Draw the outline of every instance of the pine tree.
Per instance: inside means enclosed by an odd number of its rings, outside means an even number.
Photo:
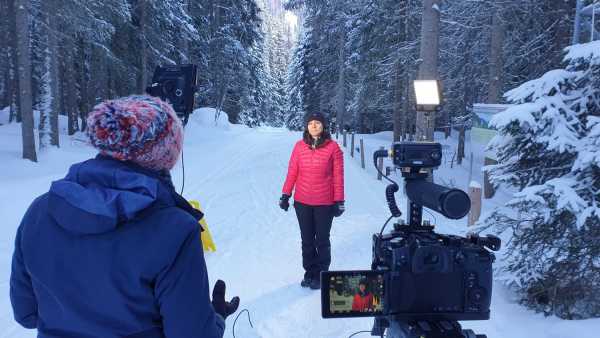
[[[483,223],[486,228],[511,238],[501,265],[502,277],[519,291],[523,303],[537,310],[569,319],[596,317],[600,315],[600,187],[600,117],[600,89],[599,85],[600,65],[600,42],[596,42],[569,47],[566,58],[567,68],[549,71],[538,79],[527,82],[504,95],[517,105],[496,116],[491,122],[500,133],[490,142],[490,147],[497,152],[500,164],[493,166],[491,172],[493,182],[517,188],[519,192],[505,206],[494,211]]]
[[[287,101],[287,115],[285,119],[285,126],[291,130],[302,130],[304,127],[303,117],[304,119],[304,106],[302,89],[303,69],[302,65],[304,57],[304,42],[300,40],[295,49],[291,61],[288,67],[286,83]]]

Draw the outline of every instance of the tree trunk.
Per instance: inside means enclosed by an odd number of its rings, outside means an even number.
[[[393,116],[393,142],[401,141],[404,130],[405,112],[407,111],[402,109],[402,96],[403,91],[402,84],[403,80],[402,75],[402,70],[401,63],[399,57],[395,64],[394,81],[394,89]]]
[[[182,34],[182,38],[180,39],[180,43],[181,47],[179,53],[179,60],[180,64],[186,64],[191,63],[190,60],[190,55],[191,57],[189,42],[188,38]],[[190,0],[183,0],[183,4],[184,10],[187,15],[191,16],[191,12],[190,7],[191,7]]]
[[[15,0],[15,18],[17,38],[17,43],[19,87],[19,108],[22,119],[22,135],[23,157],[32,161],[37,162],[34,134],[34,125],[32,105],[31,69],[30,46],[30,38],[29,21],[30,5],[28,0]]]
[[[82,124],[80,130],[84,132],[87,126],[86,123],[87,114],[91,108],[92,102],[89,85],[91,81],[89,67],[91,55],[90,55],[89,46],[84,38],[80,38],[78,42],[78,56],[80,64],[80,69],[77,70],[79,75],[78,79],[80,91],[79,111]]]
[[[11,90],[12,82],[10,78],[10,74],[12,66],[11,59],[11,53],[10,48],[11,38],[9,26],[10,24],[14,24],[8,17],[4,20],[0,21],[0,39],[2,39],[2,43],[0,43],[0,73],[2,76],[0,79],[1,83],[0,84],[0,108],[4,108],[6,106],[10,106],[11,102]],[[7,1],[0,1],[0,13],[8,13],[9,11],[8,7],[12,5]]]
[[[581,12],[583,5],[583,0],[576,0],[576,9],[574,21],[574,26],[572,39],[571,43],[572,45],[577,44],[579,43],[581,32]]]
[[[19,78],[17,70],[18,68],[18,50],[17,48],[18,44],[16,18],[16,10],[14,1],[8,1],[7,10],[9,37],[9,41],[7,51],[10,55],[8,61],[10,62],[9,71],[9,78],[11,83],[10,88],[10,100],[9,123],[15,120],[19,123],[21,122],[21,116],[19,106]]]
[[[420,55],[421,63],[419,67],[418,79],[429,79],[433,80],[438,78],[439,29],[439,12],[440,0],[423,0],[424,7],[423,11],[421,32]],[[433,141],[435,114],[434,112],[417,112],[416,129],[416,135],[417,141]]]
[[[66,47],[62,48],[61,69],[62,69],[61,74],[64,74],[64,84],[62,94],[64,105],[64,109],[67,115],[68,123],[68,135],[72,135],[79,130],[78,121],[77,95],[76,79],[76,75],[74,71],[74,63],[72,51],[74,47],[70,42]]]
[[[346,114],[345,107],[345,44],[346,34],[344,28],[341,28],[342,32],[340,35],[338,43],[338,68],[339,66],[338,79],[336,89],[336,120],[338,128],[343,128],[345,121],[345,116]]]
[[[147,68],[148,60],[148,53],[146,33],[147,15],[146,0],[140,0],[138,8],[139,16],[139,28],[140,50],[140,76],[139,78],[140,82],[138,85],[138,93],[145,93],[145,88],[149,85],[148,80],[148,72]]]
[[[457,164],[460,165],[462,164],[462,161],[465,156],[465,129],[464,122],[461,123],[463,123],[460,127],[457,154]]]
[[[503,67],[502,53],[504,42],[504,33],[505,27],[501,17],[501,9],[500,5],[496,5],[493,15],[491,33],[490,53],[489,70],[489,78],[488,103],[499,103],[502,89],[502,84],[501,80]]]
[[[50,107],[50,145],[59,147],[59,127],[58,120],[60,107],[59,102],[59,89],[58,64],[58,42],[57,33],[58,29],[56,19],[48,18],[47,23],[49,55],[50,59],[49,67],[50,83],[50,91],[52,103]],[[47,6],[47,13],[54,13],[56,10],[56,2],[53,0],[46,0],[43,4]]]

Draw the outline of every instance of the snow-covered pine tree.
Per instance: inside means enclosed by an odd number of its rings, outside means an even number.
[[[304,57],[303,41],[299,41],[295,49],[287,71],[286,85],[287,99],[287,114],[285,118],[285,125],[288,129],[295,130],[303,130],[304,106],[302,89],[303,87],[302,82],[304,70],[302,66]]]
[[[34,108],[39,112],[38,129],[39,148],[42,149],[51,145],[58,146],[59,142],[58,119],[59,112],[58,97],[59,88],[58,83],[58,65],[57,61],[58,55],[56,20],[51,20],[50,15],[56,8],[57,3],[54,1],[47,1],[41,2],[36,0],[31,2],[33,19],[32,24],[32,79],[34,86],[33,90]]]
[[[201,89],[200,94],[200,102],[205,105],[211,106],[228,113],[229,120],[237,123],[240,112],[249,107],[239,105],[253,100],[243,95],[251,95],[252,90],[248,89],[247,82],[250,77],[250,66],[257,64],[253,60],[252,51],[262,40],[260,9],[254,0],[235,1],[231,0],[214,0],[196,8],[193,12],[196,25],[204,28],[199,30],[200,42],[194,49],[195,54],[193,58],[206,60],[201,65],[199,72]]]
[[[482,223],[484,228],[503,235],[508,240],[505,255],[500,261],[501,278],[516,288],[524,304],[539,311],[570,319],[600,317],[600,76],[600,41],[567,47],[566,68],[549,71],[538,79],[527,82],[505,94],[506,98],[517,105],[494,117],[491,123],[499,133],[488,146],[498,153],[499,164],[491,167],[491,176],[494,184],[504,184],[519,190],[507,204],[491,213]]]
[[[285,86],[287,72],[287,66],[286,62],[289,58],[291,51],[286,49],[286,29],[287,24],[283,12],[279,15],[273,17],[273,24],[271,34],[271,46],[269,49],[273,55],[270,63],[272,91],[272,108],[269,115],[268,124],[279,127],[284,125],[285,115],[285,109],[287,105]]]
[[[267,120],[266,112],[270,111],[271,103],[270,94],[271,90],[267,60],[265,57],[264,48],[265,40],[261,38],[261,40],[256,42],[250,51],[249,55],[250,57],[248,71],[247,91],[242,95],[240,103],[241,110],[238,119],[239,123],[252,127],[263,125]]]

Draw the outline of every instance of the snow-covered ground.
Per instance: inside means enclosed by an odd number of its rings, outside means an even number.
[[[293,144],[300,138],[300,134],[281,129],[267,128],[252,129],[227,123],[224,114],[216,125],[212,109],[200,109],[193,114],[187,127],[184,152],[185,174],[185,198],[199,200],[204,208],[209,226],[217,246],[217,251],[206,255],[211,285],[218,277],[228,282],[228,296],[241,296],[241,309],[249,310],[254,327],[250,327],[245,313],[236,322],[235,335],[241,338],[328,338],[347,337],[354,332],[371,329],[372,319],[322,319],[320,315],[320,293],[299,287],[302,275],[299,228],[293,211],[283,212],[277,204]],[[63,177],[70,165],[95,155],[95,151],[84,143],[82,134],[71,138],[62,135],[60,149],[51,149],[39,154],[39,163],[33,163],[21,159],[20,124],[5,124],[5,117],[0,115],[0,155],[0,213],[3,223],[0,245],[0,294],[5,296],[0,298],[0,337],[35,337],[35,332],[21,328],[13,320],[8,294],[11,257],[15,232],[22,216],[31,201],[49,188],[51,181]],[[374,149],[391,144],[391,132],[360,136],[365,140],[367,171],[360,168],[360,154],[351,159],[349,148],[345,149],[346,200],[347,212],[341,217],[335,219],[332,231],[332,269],[368,269],[371,258],[371,235],[379,230],[388,216],[384,195],[385,183],[377,180],[371,157]],[[510,292],[496,283],[494,291],[491,321],[464,322],[463,326],[495,338],[594,338],[600,331],[600,319],[580,321],[566,321],[534,313],[516,304]],[[461,166],[451,169],[446,165],[436,172],[436,181],[466,189],[469,177],[469,158]],[[439,232],[465,233],[467,220],[449,221],[436,213],[435,217]],[[495,199],[483,202],[486,210],[508,198],[502,190]],[[173,171],[175,186],[182,187],[182,168],[180,163]],[[477,159],[471,179],[481,182],[480,163]],[[452,155],[455,139],[440,140],[447,145],[445,155]],[[226,337],[231,337],[235,315],[227,320]],[[399,192],[396,198],[401,209],[407,204]],[[477,158],[482,145],[472,145]],[[354,337],[369,337],[368,332]]]

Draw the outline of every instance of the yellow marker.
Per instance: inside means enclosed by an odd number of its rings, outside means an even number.
[[[199,222],[202,227],[204,231],[201,232],[201,240],[204,251],[209,251],[216,252],[216,247],[211,234],[208,227],[205,217],[203,217]],[[195,200],[190,200],[189,203],[196,209],[202,211],[199,202]]]

